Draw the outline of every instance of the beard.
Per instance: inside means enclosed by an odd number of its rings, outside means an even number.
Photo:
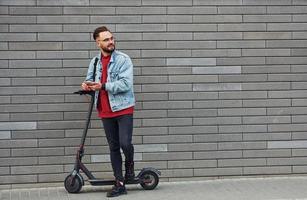
[[[115,45],[113,44],[109,45],[108,47],[102,48],[103,51],[110,54],[115,50]]]

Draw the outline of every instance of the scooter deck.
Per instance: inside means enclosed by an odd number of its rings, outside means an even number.
[[[96,179],[91,179],[89,180],[88,180],[90,184],[95,186],[96,184],[96,186],[99,185],[114,185],[115,183],[115,181],[114,180],[110,180]],[[131,181],[125,182],[125,184],[138,184],[140,183],[139,179],[135,178],[135,179]]]

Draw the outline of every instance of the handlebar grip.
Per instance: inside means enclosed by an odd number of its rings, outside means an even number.
[[[79,91],[74,92],[74,94],[85,95],[90,94],[88,95],[92,95],[96,92],[92,91],[79,90]]]

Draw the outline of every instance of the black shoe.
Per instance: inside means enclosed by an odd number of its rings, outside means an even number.
[[[134,181],[135,177],[134,168],[134,164],[133,160],[132,162],[125,161],[125,180],[126,184],[128,182]]]
[[[117,180],[115,184],[112,188],[112,190],[108,192],[106,196],[109,197],[115,197],[125,194],[127,194],[127,191],[125,187],[124,183]]]

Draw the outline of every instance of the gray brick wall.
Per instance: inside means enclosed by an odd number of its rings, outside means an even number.
[[[137,100],[135,117],[134,141],[136,152],[136,170],[148,166],[157,167],[162,173],[161,180],[166,181],[231,176],[303,174],[307,173],[307,85],[307,3],[303,0],[121,0],[112,1],[107,0],[0,0],[0,188],[23,187],[17,184],[36,184],[62,182],[65,176],[72,168],[76,149],[80,140],[88,103],[87,99],[72,94],[79,86],[85,75],[90,58],[98,52],[90,34],[97,26],[106,25],[114,32],[117,42],[117,48],[130,55],[135,66],[135,88]],[[112,174],[108,154],[108,148],[101,124],[95,112],[87,141],[85,161],[98,177],[111,178]]]

